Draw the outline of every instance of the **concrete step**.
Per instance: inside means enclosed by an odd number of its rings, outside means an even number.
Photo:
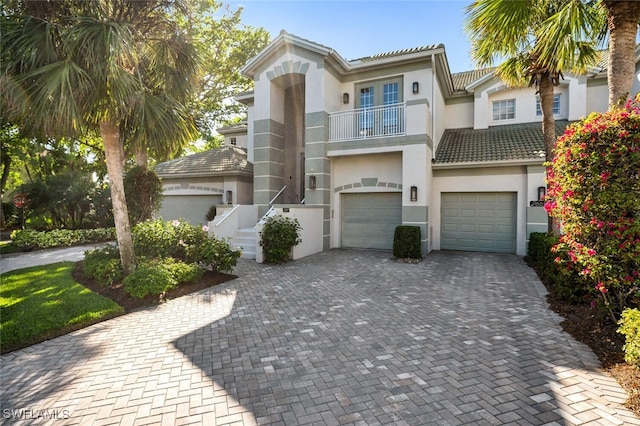
[[[241,258],[250,259],[256,259],[256,232],[255,228],[242,228],[244,229],[239,229],[235,236],[230,240],[230,244],[233,249],[242,248],[242,253]]]

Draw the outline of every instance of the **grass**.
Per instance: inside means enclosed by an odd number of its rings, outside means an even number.
[[[111,300],[91,291],[79,284],[72,278],[73,262],[63,262],[44,266],[38,266],[9,272],[2,275],[0,285],[0,352],[4,353],[31,345],[124,313],[124,309]]]

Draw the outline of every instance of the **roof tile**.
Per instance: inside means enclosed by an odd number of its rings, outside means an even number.
[[[219,148],[202,152],[171,160],[157,164],[154,169],[157,174],[161,177],[178,177],[181,175],[211,175],[235,173],[246,174],[253,174],[253,164],[247,160],[247,153],[244,149],[233,146],[224,146]]]
[[[544,161],[544,141],[540,122],[495,126],[484,129],[449,129],[445,131],[437,150],[435,164],[475,162],[490,162],[510,160],[537,160]],[[556,134],[561,135],[570,121],[566,120],[555,120]]]

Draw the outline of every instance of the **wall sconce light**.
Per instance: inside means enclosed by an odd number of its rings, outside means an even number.
[[[344,94],[343,92],[342,98],[343,104],[349,104],[349,93],[345,92]]]
[[[419,92],[419,82],[416,81],[412,83],[412,90],[413,94],[418,94]]]
[[[227,204],[232,204],[232,192],[231,190],[227,190],[226,193],[226,200]]]
[[[411,186],[410,189],[410,201],[414,202],[417,201],[417,186]]]
[[[315,190],[316,188],[316,176],[314,175],[310,175],[309,178],[309,187],[311,190]]]
[[[538,187],[538,201],[542,201],[545,199],[546,195],[546,187],[542,186],[540,187]]]

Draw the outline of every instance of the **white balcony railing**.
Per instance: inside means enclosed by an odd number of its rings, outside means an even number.
[[[340,141],[356,139],[362,139],[403,135],[406,135],[406,105],[404,102],[393,104],[337,112],[329,114],[329,123],[330,141]]]

